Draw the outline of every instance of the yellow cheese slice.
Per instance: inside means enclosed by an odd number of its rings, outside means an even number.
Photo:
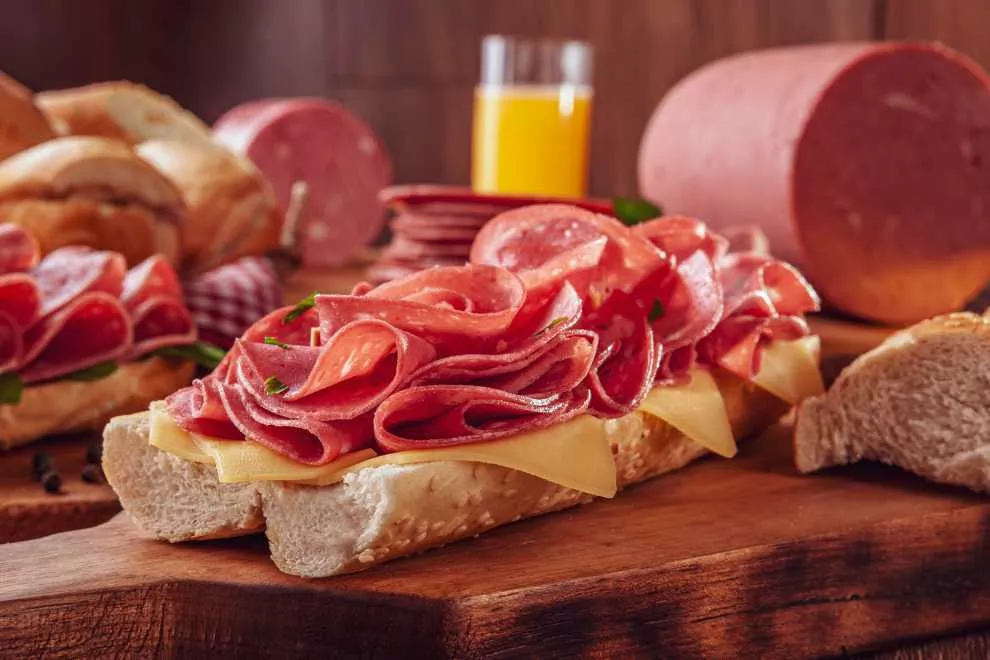
[[[735,441],[722,396],[712,375],[706,370],[695,368],[689,374],[690,380],[682,384],[654,388],[645,398],[640,407],[641,411],[661,419],[685,435],[712,452],[725,457],[733,457],[737,450]]]
[[[773,341],[765,347],[761,362],[760,370],[752,379],[753,383],[782,400],[793,405],[809,397],[823,393],[825,389],[819,367],[820,339],[814,334],[795,341]]]
[[[299,464],[256,443],[213,439],[186,432],[171,419],[160,401],[151,405],[151,426],[150,441],[153,446],[187,460],[215,464],[221,483],[271,480],[290,481],[313,485],[328,485],[340,481],[347,473],[382,465],[400,465],[442,460],[454,460],[487,463],[521,471],[564,486],[602,497],[613,497],[617,489],[615,466],[602,422],[586,414],[566,423],[503,440],[444,448],[406,451],[376,456],[374,451],[368,450],[347,455],[327,465],[311,466]]]

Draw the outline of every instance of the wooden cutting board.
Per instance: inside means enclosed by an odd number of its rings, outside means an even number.
[[[0,543],[18,541],[99,524],[109,519],[120,510],[116,495],[108,485],[87,483],[81,477],[86,460],[86,448],[100,438],[94,434],[49,439],[0,454]],[[63,482],[59,494],[46,493],[40,482],[33,478],[32,459],[39,450],[50,456]]]
[[[801,477],[790,467],[789,429],[779,428],[745,446],[737,460],[706,459],[679,472],[636,486],[617,498],[503,527],[478,538],[348,576],[309,581],[280,574],[269,561],[263,538],[175,545],[141,539],[124,514],[98,527],[0,547],[0,647],[11,657],[151,656],[376,657],[790,657],[851,652],[990,625],[990,501],[961,490],[935,486],[885,467],[864,466]]]

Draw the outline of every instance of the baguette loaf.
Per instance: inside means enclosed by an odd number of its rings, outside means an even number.
[[[33,102],[31,91],[19,83],[0,72],[0,161],[16,153],[56,137],[45,117]]]
[[[122,365],[111,375],[97,381],[88,382],[64,380],[24,388],[20,403],[12,405],[0,405],[0,449],[5,450],[31,442],[47,435],[99,430],[112,416],[130,413],[145,408],[148,404],[189,383],[195,366],[189,362],[177,363],[156,358],[144,361]]]
[[[442,460],[428,463],[371,467],[347,474],[342,482],[322,487],[276,482],[219,484],[213,465],[185,461],[149,445],[149,414],[144,413],[113,419],[104,432],[103,469],[126,510],[138,526],[156,538],[174,542],[244,535],[266,530],[273,560],[283,572],[306,577],[322,577],[362,570],[387,560],[409,555],[475,535],[499,525],[588,502],[592,496],[513,470],[488,464]],[[708,452],[660,419],[637,412],[604,423],[616,463],[619,486],[623,487],[684,466]],[[721,372],[716,378],[737,439],[767,427],[788,408],[765,391]]]
[[[879,461],[905,469],[933,481],[964,486],[980,492],[990,492],[990,379],[987,368],[990,363],[990,320],[972,313],[958,313],[935,317],[897,333],[844,369],[827,394],[805,400],[798,411],[795,433],[795,464],[804,473],[863,460]]]
[[[0,219],[21,226],[36,238],[43,254],[65,245],[83,245],[122,253],[130,266],[155,253],[163,254],[173,265],[178,258],[180,245],[179,229],[186,212],[180,192],[168,179],[119,142],[97,137],[67,137],[52,140],[17,154],[0,163]]]
[[[262,254],[278,246],[282,217],[275,194],[267,180],[251,162],[218,145],[208,143],[171,140],[151,140],[136,146],[137,154],[165,175],[181,192],[187,207],[185,223],[182,228],[183,244],[182,269],[188,272],[203,272],[243,256]]]
[[[43,92],[36,95],[36,102],[60,135],[84,135],[111,138],[133,145],[146,140],[159,138],[207,142],[212,141],[212,134],[208,126],[169,97],[153,91],[142,85],[124,81],[93,84],[77,88]]]

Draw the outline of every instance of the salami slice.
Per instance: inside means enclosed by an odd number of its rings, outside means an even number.
[[[470,265],[456,268],[434,268],[378,287],[361,296],[322,295],[317,297],[316,304],[321,320],[321,331],[324,343],[350,320],[362,317],[380,319],[399,329],[416,334],[434,345],[442,356],[494,344],[508,330],[525,301],[526,293],[522,281],[504,269],[482,265]]]
[[[425,386],[405,389],[388,398],[377,410],[374,417],[374,434],[380,447],[388,452],[429,447],[440,447],[500,439],[562,423],[587,410],[590,394],[587,389],[581,388],[550,398],[540,399],[514,394],[488,387],[455,385],[451,386]]]
[[[288,210],[292,185],[302,180],[308,187],[306,213],[302,222],[302,259],[306,266],[323,267],[342,265],[378,236],[384,225],[383,208],[377,197],[379,191],[390,183],[391,164],[384,146],[366,123],[339,105],[325,99],[305,98],[258,101],[232,110],[220,118],[214,126],[214,136],[221,143],[252,160],[271,182],[283,212]]]
[[[11,315],[0,311],[0,374],[15,368],[23,353],[22,335],[21,328]]]
[[[181,286],[175,272],[167,261],[160,255],[155,255],[145,260],[126,273],[123,282],[121,300],[130,309],[135,308],[150,299],[163,297],[181,301],[183,297]]]
[[[91,292],[101,292],[109,294],[115,298],[121,296],[126,269],[126,262],[120,253],[93,250],[89,248],[72,246],[58,249],[48,254],[32,272],[42,295],[41,315],[46,316],[56,310],[61,309],[83,294]]]
[[[372,420],[370,415],[340,422],[326,422],[302,418],[290,419],[273,414],[267,411],[250,398],[241,386],[234,384],[218,389],[230,422],[247,438],[302,463],[316,465],[329,463],[341,455],[369,446],[373,440]]]
[[[41,307],[41,294],[34,279],[30,275],[22,273],[11,273],[4,275],[0,275],[0,308],[18,328],[25,329],[38,317]]]
[[[326,421],[354,418],[371,411],[393,392],[406,383],[413,372],[434,358],[436,350],[424,340],[399,330],[381,321],[368,320],[352,322],[333,335],[328,343],[319,347],[291,345],[287,347],[250,342],[241,342],[242,357],[237,360],[238,381],[263,408],[275,414]],[[288,390],[274,394],[266,392],[265,382],[273,377]]]
[[[105,361],[118,359],[126,354],[132,343],[132,328],[130,318],[117,298],[104,292],[90,292],[77,297],[70,303],[31,327],[24,335],[23,369],[18,369],[22,381],[29,383],[57,378]]]
[[[28,270],[38,262],[40,251],[38,243],[31,235],[18,225],[10,224],[1,224],[0,229],[0,274],[22,272]]]

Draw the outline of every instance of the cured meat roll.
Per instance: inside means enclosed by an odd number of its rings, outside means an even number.
[[[642,138],[638,167],[640,191],[670,212],[699,216],[717,229],[740,223],[756,223],[764,229],[776,254],[800,265],[830,304],[850,314],[883,322],[902,323],[961,308],[990,278],[990,190],[985,169],[990,161],[990,90],[986,73],[964,56],[937,44],[851,43],[793,47],[739,54],[705,66],[676,85],[658,105]]]
[[[367,124],[338,104],[322,99],[278,99],[252,102],[233,108],[214,124],[214,138],[235,152],[251,159],[272,183],[283,214],[289,208],[292,186],[297,182],[306,182],[308,187],[306,210],[301,223],[301,257],[306,266],[338,266],[348,261],[362,248],[379,236],[385,221],[378,194],[391,180],[391,161],[382,143]]]

